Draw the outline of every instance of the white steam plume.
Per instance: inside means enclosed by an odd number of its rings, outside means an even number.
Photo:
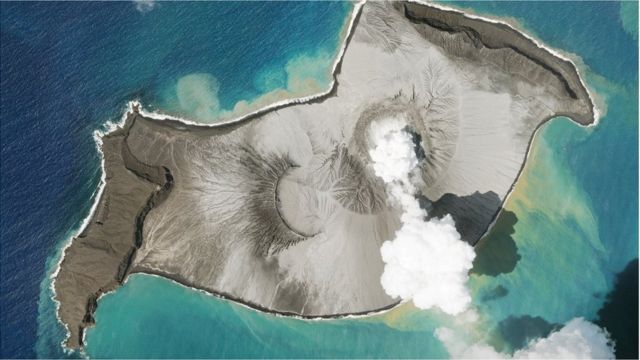
[[[425,309],[436,307],[449,314],[456,315],[466,310],[471,301],[471,297],[466,285],[475,254],[473,248],[461,239],[454,225],[452,218],[448,215],[441,219],[426,220],[427,212],[420,208],[418,201],[415,197],[415,187],[411,182],[411,174],[418,164],[411,135],[405,130],[407,123],[405,119],[385,119],[371,123],[370,134],[374,147],[370,150],[374,171],[386,184],[389,197],[392,203],[401,207],[402,211],[401,221],[402,225],[395,235],[395,239],[385,242],[380,249],[385,266],[381,279],[381,284],[388,295],[406,300],[412,300],[418,308]]]
[[[467,345],[453,330],[446,328],[440,328],[436,330],[436,336],[445,346],[450,355],[454,358],[511,359],[611,359],[615,358],[613,345],[608,333],[596,325],[581,318],[575,318],[567,323],[561,330],[552,333],[547,337],[534,340],[525,348],[517,351],[512,355],[497,352],[489,345],[482,343]]]
[[[151,0],[134,0],[134,4],[135,4],[137,10],[142,13],[146,13],[154,9],[155,5],[155,1]]]

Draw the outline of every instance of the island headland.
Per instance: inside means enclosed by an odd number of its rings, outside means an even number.
[[[65,250],[53,283],[59,318],[70,333],[65,345],[70,348],[82,348],[84,330],[95,323],[93,316],[100,296],[119,287],[133,272],[154,274],[271,313],[311,318],[333,317],[368,313],[393,307],[397,302],[385,293],[380,283],[383,266],[379,246],[391,238],[400,225],[398,209],[388,203],[384,185],[371,169],[369,129],[371,122],[400,117],[407,119],[419,159],[418,184],[422,205],[436,213],[451,213],[464,240],[474,245],[491,225],[521,172],[535,131],[552,117],[565,116],[582,125],[594,124],[597,119],[594,104],[574,64],[509,26],[434,5],[405,2],[384,3],[372,2],[357,5],[334,70],[334,86],[321,96],[270,107],[226,124],[203,125],[147,114],[133,105],[121,126],[101,137],[104,184],[88,223]]]

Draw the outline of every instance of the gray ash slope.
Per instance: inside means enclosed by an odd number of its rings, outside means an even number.
[[[520,173],[535,131],[550,118],[564,115],[585,126],[594,122],[593,104],[573,64],[554,55],[507,26],[468,18],[460,13],[412,3],[368,3],[361,7],[348,37],[345,52],[336,71],[336,85],[326,97],[301,104],[293,104],[251,116],[235,124],[212,127],[189,125],[177,121],[149,119],[135,112],[130,113],[123,128],[104,136],[102,149],[105,157],[106,185],[96,211],[84,232],[68,247],[55,283],[56,298],[60,303],[59,316],[70,332],[68,347],[80,348],[84,329],[92,324],[98,296],[119,286],[130,273],[141,272],[157,274],[268,311],[312,317],[364,313],[393,306],[397,301],[386,295],[379,281],[384,266],[378,249],[399,227],[399,212],[386,202],[385,188],[370,167],[368,129],[371,122],[400,117],[406,119],[425,153],[420,162],[420,194],[436,213],[451,212],[464,226],[464,239],[474,244],[491,224]],[[482,201],[477,194],[490,194],[490,201]]]

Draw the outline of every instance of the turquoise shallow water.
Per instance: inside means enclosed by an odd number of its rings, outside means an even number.
[[[88,333],[88,354],[92,357],[180,357],[263,358],[372,357],[418,357],[427,354],[442,356],[446,354],[438,341],[429,337],[433,330],[429,323],[418,331],[396,331],[383,321],[355,321],[351,320],[307,321],[289,318],[277,317],[251,310],[225,300],[221,300],[157,277],[145,275],[134,275],[123,288],[101,301],[100,310],[96,315],[100,325]]]
[[[580,3],[484,2],[454,4],[463,7],[470,7],[481,13],[514,18],[546,43],[580,56],[587,82],[606,103],[607,113],[596,128],[581,128],[564,119],[557,119],[545,126],[538,136],[522,179],[505,207],[517,217],[512,237],[520,257],[513,271],[495,276],[473,275],[470,283],[478,309],[490,325],[497,326],[508,317],[537,316],[550,323],[562,323],[576,316],[594,319],[614,284],[614,277],[638,254],[637,171],[638,138],[637,35],[629,26],[628,13],[638,7],[608,2]],[[267,315],[185,288],[163,279],[136,274],[120,290],[102,298],[96,316],[98,326],[87,332],[87,354],[94,357],[443,357],[447,354],[433,335],[433,328],[448,321],[428,313],[402,308],[385,315],[371,318],[310,322]],[[323,40],[315,43],[313,38],[291,39],[276,56],[257,44],[266,40],[262,37],[253,48],[262,48],[261,52],[229,65],[224,53],[212,48],[196,53],[211,59],[205,64],[195,64],[186,47],[181,66],[170,67],[154,76],[130,81],[147,84],[140,96],[154,107],[185,116],[202,117],[205,121],[230,109],[240,100],[254,100],[276,88],[303,92],[321,84],[336,43],[331,44],[341,29],[347,9],[324,10],[336,18],[324,29]],[[50,304],[42,300],[39,355],[54,354],[61,330],[51,319]],[[290,32],[287,21],[276,22],[266,15],[257,19],[269,25],[270,37],[284,36]],[[219,38],[202,36],[199,41],[221,41],[250,25],[229,23]],[[303,5],[296,5],[306,22],[313,23],[319,10],[306,10]],[[317,79],[317,84],[295,85],[301,68],[311,74],[299,76]],[[147,36],[171,37],[170,31],[149,25]],[[229,69],[219,64],[249,69],[248,75],[228,76]],[[196,101],[179,101],[184,92],[198,94]],[[233,10],[221,11],[216,14],[222,18],[232,16]],[[181,10],[195,16],[187,4],[180,4]],[[259,32],[247,30],[246,42]],[[167,64],[152,56],[149,64]],[[255,61],[257,55],[278,60]],[[207,31],[207,26],[195,28],[195,33]],[[505,289],[498,297],[494,290],[499,287]],[[241,51],[227,46],[226,52]],[[168,19],[175,15],[160,12]],[[159,8],[143,15],[152,16]],[[493,233],[496,238],[505,234]]]

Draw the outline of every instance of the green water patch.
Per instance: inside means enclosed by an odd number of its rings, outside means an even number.
[[[620,4],[620,17],[622,25],[625,31],[631,35],[634,39],[638,39],[638,1],[621,1]]]
[[[493,321],[500,321],[512,316],[538,316],[550,322],[562,323],[576,316],[593,317],[604,300],[597,295],[608,292],[609,284],[602,265],[608,258],[609,254],[599,235],[598,224],[590,199],[567,168],[561,156],[554,152],[548,142],[557,140],[550,137],[552,127],[576,127],[565,119],[555,121],[543,130],[537,138],[522,177],[505,206],[506,210],[498,220],[494,229],[484,241],[487,247],[493,242],[500,244],[505,242],[504,238],[513,238],[520,259],[511,272],[497,271],[487,264],[482,265],[491,269],[493,276],[476,274],[471,277],[470,285],[474,289],[476,302],[481,311],[490,314]],[[505,296],[486,302],[480,300],[488,297],[484,293],[492,290],[500,285],[509,291]],[[486,258],[485,263],[500,264],[500,248],[492,251],[494,259],[487,255],[479,255],[480,259]],[[477,250],[481,253],[486,249],[481,247]]]

